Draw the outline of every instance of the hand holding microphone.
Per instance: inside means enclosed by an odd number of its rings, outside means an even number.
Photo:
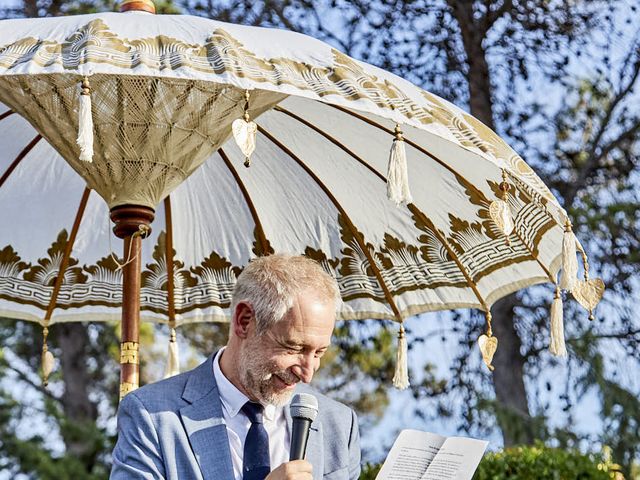
[[[305,458],[310,425],[316,417],[318,412],[318,406],[316,398],[312,395],[308,394],[295,394],[290,405],[290,411],[292,419],[292,426],[290,452],[290,461],[281,465],[269,474],[266,480],[312,480],[312,466]]]

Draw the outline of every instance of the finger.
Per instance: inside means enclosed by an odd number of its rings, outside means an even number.
[[[285,464],[287,473],[307,473],[311,474],[313,471],[313,467],[308,461],[304,460],[295,460],[289,462]]]

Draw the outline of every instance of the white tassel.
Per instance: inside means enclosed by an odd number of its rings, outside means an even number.
[[[390,152],[387,176],[387,197],[391,200],[398,206],[401,204],[406,204],[412,202],[412,198],[409,187],[407,165],[407,160],[403,136],[399,125],[395,126],[395,138]]]
[[[82,83],[82,89],[80,97],[78,129],[77,143],[80,148],[80,154],[79,158],[81,161],[92,162],[93,158],[93,147],[94,139],[91,102],[90,87],[89,82],[86,76]]]
[[[577,240],[571,228],[571,224],[567,221],[563,238],[562,257],[562,272],[560,280],[560,288],[569,292],[573,289],[577,280],[578,267],[576,247]]]
[[[510,236],[515,228],[515,224],[508,201],[508,196],[510,188],[507,178],[506,170],[502,169],[502,181],[499,186],[502,193],[501,195],[501,199],[493,201],[489,206],[489,212],[490,216],[497,227],[505,236],[506,245],[510,245]]]
[[[404,328],[401,324],[398,336],[398,343],[395,373],[392,381],[394,386],[400,390],[404,390],[410,386],[408,375],[408,366],[407,359],[408,351]]]
[[[559,287],[557,287],[554,299],[551,306],[551,338],[549,350],[554,356],[563,357],[567,355],[565,343],[563,319],[563,304]]]
[[[171,328],[170,338],[169,342],[168,355],[164,378],[167,378],[176,375],[180,373],[179,360],[179,354],[178,345],[176,339],[176,333],[174,328]]]

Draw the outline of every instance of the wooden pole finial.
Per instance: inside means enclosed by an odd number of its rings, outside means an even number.
[[[142,11],[154,14],[156,13],[156,9],[154,4],[152,0],[123,0],[120,5],[119,10],[120,12],[135,11]]]

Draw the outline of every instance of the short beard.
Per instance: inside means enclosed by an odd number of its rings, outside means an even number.
[[[274,371],[274,366],[265,362],[258,348],[250,348],[253,346],[247,345],[240,356],[240,381],[247,393],[263,404],[270,404],[279,407],[283,406],[289,403],[293,393],[291,390],[280,392],[274,391],[272,377],[276,375],[288,383],[298,382],[299,378],[292,378],[292,374],[286,371]]]

